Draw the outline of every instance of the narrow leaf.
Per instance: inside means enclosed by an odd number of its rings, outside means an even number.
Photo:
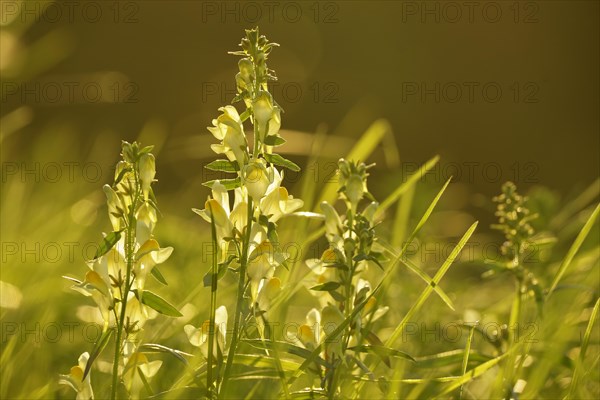
[[[467,371],[471,345],[475,328],[475,325],[473,325],[470,330],[469,334],[465,348],[462,365],[462,375],[465,375],[466,371]],[[460,388],[459,398],[462,398],[463,390],[463,385],[461,385]]]
[[[104,331],[96,343],[88,360],[86,364],[85,370],[83,376],[83,380],[88,375],[94,362],[105,348],[112,334],[113,330],[109,328],[109,330]]]
[[[321,291],[331,291],[335,290],[341,286],[341,283],[333,281],[332,281],[311,287],[310,290]]]
[[[224,186],[226,190],[232,190],[236,188],[241,186],[241,181],[239,177],[234,179],[229,179],[213,180],[206,182],[203,183],[203,185],[212,189],[213,185],[217,182]]]
[[[184,356],[189,357],[193,357],[193,355],[182,351],[170,348],[159,344],[149,343],[147,344],[142,344],[139,348],[140,351],[145,353],[154,352],[160,352],[169,354],[173,356],[185,365],[187,366],[189,364],[187,360]]]
[[[433,285],[437,286],[451,265],[458,256],[462,249],[477,227],[478,222],[474,222],[463,236],[459,242],[455,247],[432,279],[432,283],[426,287],[417,300],[411,307],[403,319],[386,342],[387,347],[393,347],[393,345],[400,335],[405,325],[422,306],[425,302],[433,290]]]
[[[299,172],[300,171],[300,167],[292,161],[288,160],[277,154],[264,154],[265,159],[270,163],[287,168],[295,172]]]
[[[270,135],[266,137],[265,136],[264,144],[268,146],[279,146],[285,143],[286,143],[285,139],[282,137],[278,135]]]
[[[464,359],[464,350],[459,349],[449,351],[426,356],[416,358],[417,366],[420,368],[427,368],[438,369],[444,367],[461,363]],[[492,358],[473,351],[470,351],[468,361],[472,363],[473,361],[484,362],[488,361]]]
[[[153,276],[162,284],[166,286],[168,286],[168,284],[166,280],[158,268],[158,267],[155,266],[151,271],[152,276]]]
[[[102,256],[112,249],[119,240],[121,236],[121,231],[116,231],[110,233],[104,237],[102,242],[94,255],[94,260]]]
[[[181,317],[182,315],[175,307],[162,298],[156,294],[148,290],[144,290],[142,297],[142,303],[150,307],[161,314],[173,317]],[[139,292],[135,291],[137,296]]]
[[[591,230],[597,218],[600,211],[600,203],[595,209],[576,238],[574,242],[570,248],[566,256],[563,260],[548,292],[549,297],[555,289],[558,283],[566,271],[573,259],[575,255],[585,240],[587,236]]]
[[[360,345],[349,348],[357,352],[372,353],[383,359],[387,366],[391,368],[389,361],[385,362],[386,357],[396,357],[406,359],[414,362],[416,361],[413,357],[408,354],[404,352],[387,347],[383,345]]]
[[[577,389],[581,374],[581,369],[583,368],[583,364],[589,343],[592,332],[595,324],[596,319],[598,315],[600,306],[600,297],[596,302],[590,317],[583,339],[579,354],[579,359],[575,366],[575,367],[568,394],[566,398],[567,399],[573,398]]]
[[[471,370],[456,379],[449,385],[440,393],[437,395],[440,397],[445,395],[453,391],[468,382],[477,377],[481,375],[496,365],[512,351],[510,350],[503,354],[484,363],[477,366]]]
[[[278,341],[264,341],[260,339],[244,339],[242,341],[256,348],[269,350],[271,349],[278,348],[277,349],[302,358],[307,359],[311,356],[311,351],[305,348],[300,347],[286,342]],[[333,366],[319,356],[312,360],[310,360],[328,368],[332,368]]]
[[[213,171],[217,171],[233,173],[239,171],[239,167],[237,163],[232,161],[226,160],[215,160],[206,165],[205,168]]]

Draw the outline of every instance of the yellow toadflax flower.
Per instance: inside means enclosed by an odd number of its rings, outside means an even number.
[[[211,145],[212,150],[218,154],[225,154],[230,161],[236,161],[241,169],[247,162],[248,157],[247,142],[240,116],[234,106],[229,105],[218,109],[223,113],[217,118],[212,121],[214,126],[208,128],[215,138],[221,141],[221,143]]]
[[[213,349],[213,355],[217,358],[219,353],[224,354],[226,342],[227,327],[228,313],[226,308],[223,304],[215,310],[215,336],[217,345]],[[184,330],[190,343],[195,347],[199,347],[205,358],[208,358],[208,339],[209,335],[210,321],[206,319],[203,323],[201,327],[197,328],[189,324],[184,326]]]
[[[76,400],[87,400],[94,399],[94,395],[91,384],[91,372],[88,373],[84,380],[84,373],[89,357],[89,352],[85,352],[78,358],[78,365],[72,367],[68,375],[60,375],[59,384],[64,384],[69,386],[77,392]]]

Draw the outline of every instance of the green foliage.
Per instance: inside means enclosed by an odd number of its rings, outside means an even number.
[[[282,112],[267,84],[277,78],[266,62],[275,45],[254,29],[248,30],[240,45],[235,98],[221,110],[209,130],[217,141],[211,148],[219,156],[205,167],[226,177],[200,183],[200,175],[190,178],[196,188],[202,183],[212,191],[203,208],[194,209],[208,224],[177,216],[188,187],[176,190],[157,236],[179,248],[173,266],[157,267],[169,258],[172,248],[159,246],[154,230],[159,214],[155,193],[155,161],[152,147],[124,142],[112,182],[104,187],[110,223],[83,277],[66,277],[71,287],[88,298],[76,303],[75,294],[60,294],[61,307],[49,308],[42,303],[25,304],[22,313],[44,320],[68,320],[69,313],[85,319],[92,304],[99,334],[91,343],[57,343],[54,348],[23,345],[16,334],[2,341],[0,398],[71,397],[74,388],[77,398],[220,398],[374,398],[597,398],[600,394],[598,367],[599,259],[597,182],[566,203],[546,189],[534,188],[522,196],[513,183],[503,184],[500,195],[484,204],[488,212],[495,204],[497,221],[493,228],[504,236],[496,258],[470,249],[471,241],[496,241],[496,237],[461,210],[462,222],[457,222],[452,181],[432,183],[422,178],[440,162],[437,155],[402,180],[395,179],[399,159],[394,146],[383,145],[388,169],[366,163],[392,133],[386,120],[376,120],[339,161],[336,178],[323,183],[306,171],[298,188],[286,184],[283,169],[296,172],[317,161],[332,161],[319,156],[317,144],[305,164],[288,160],[280,127]],[[65,188],[64,208],[55,219],[37,223],[23,235],[39,231],[47,238],[69,240],[73,233],[97,243],[99,235],[74,224],[59,233],[56,221],[69,221],[75,203],[95,197]],[[57,389],[46,372],[26,375],[34,358],[68,371],[74,349],[89,346],[69,372],[58,380],[68,388]],[[44,290],[47,298],[56,291],[39,275],[20,287],[29,294]],[[439,244],[448,250],[431,260],[413,249]],[[444,329],[458,329],[458,340],[443,335]],[[2,323],[15,316],[13,309],[3,309]],[[47,199],[40,200],[23,208],[38,209]],[[72,265],[60,265],[61,274],[71,274]],[[2,292],[18,293],[2,281]],[[13,221],[27,221],[26,215],[16,214]],[[303,201],[289,195],[301,190]],[[430,332],[439,323],[438,336]]]

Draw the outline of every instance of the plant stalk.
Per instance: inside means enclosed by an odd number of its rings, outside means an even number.
[[[125,244],[126,260],[126,274],[125,291],[121,295],[121,310],[119,320],[117,324],[117,334],[115,344],[115,350],[113,364],[111,394],[111,400],[116,400],[118,381],[118,370],[121,351],[121,344],[126,313],[126,308],[128,299],[128,295],[132,285],[131,273],[134,261],[134,250],[133,245],[135,238],[135,212],[138,200],[139,191],[138,176],[135,172],[135,195],[134,200],[130,207],[128,221],[126,240]]]
[[[249,195],[248,199],[248,203],[246,231],[244,240],[243,253],[240,261],[238,289],[237,296],[236,309],[234,319],[234,327],[230,346],[227,358],[221,389],[219,392],[219,396],[221,397],[226,394],[226,391],[230,373],[237,346],[240,327],[242,308],[244,296],[246,277],[246,272],[248,261],[250,240],[251,224],[252,226],[253,208],[252,199]]]

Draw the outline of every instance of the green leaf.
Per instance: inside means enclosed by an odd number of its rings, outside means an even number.
[[[153,150],[154,146],[155,145],[150,145],[143,147],[140,151],[139,149],[138,155],[140,155],[144,154],[149,153]]]
[[[474,324],[470,329],[469,334],[465,348],[462,365],[462,376],[466,373],[468,366],[469,357],[471,349],[471,345],[475,328]],[[460,386],[460,391],[459,398],[462,398],[463,390],[463,385]]]
[[[336,301],[341,302],[345,301],[346,297],[342,294],[336,291],[329,291],[329,293]]]
[[[125,174],[133,170],[130,168],[123,168],[120,172],[118,176],[115,178],[113,186],[115,186],[119,184],[123,178]]]
[[[384,344],[378,336],[373,332],[365,328],[361,329],[361,333],[371,345],[360,345],[355,347],[353,351],[362,352],[370,352],[376,354],[390,369],[391,367],[390,357],[396,357],[408,359],[415,362],[415,359],[406,353],[387,347]]]
[[[277,154],[264,154],[265,159],[270,163],[280,166],[285,167],[295,172],[299,172],[300,171],[300,167],[296,164],[289,160],[288,160]]]
[[[314,389],[305,389],[291,393],[291,398],[297,400],[306,400],[323,399],[327,399],[327,392],[323,389]]]
[[[475,222],[469,228],[447,258],[434,276],[431,284],[426,287],[417,300],[411,307],[400,323],[396,327],[392,334],[385,343],[389,347],[391,348],[402,332],[404,326],[422,306],[430,295],[433,290],[434,286],[437,286],[449,268],[453,263],[475,230],[479,222]]]
[[[563,260],[548,292],[549,297],[555,289],[558,283],[564,274],[581,246],[594,225],[600,211],[600,205],[599,203],[579,233],[569,250],[566,256]]]
[[[238,178],[230,179],[213,180],[203,183],[203,185],[212,189],[213,185],[217,182],[224,186],[226,190],[232,190],[241,186],[241,181],[239,177]]]
[[[219,171],[233,173],[239,171],[239,167],[237,163],[232,161],[226,160],[215,160],[205,166],[205,168],[211,170],[215,171]]]
[[[62,276],[62,278],[63,278],[70,281],[75,283],[77,284],[81,284],[82,282],[82,281],[76,278],[68,276]]]
[[[426,356],[416,358],[417,366],[420,368],[426,368],[437,369],[448,366],[462,363],[464,359],[464,350],[460,349],[453,350],[444,352]],[[475,362],[484,362],[488,361],[492,358],[470,350],[468,362],[470,363]]]
[[[417,275],[429,285],[431,285],[436,293],[452,311],[456,311],[454,305],[452,301],[439,285],[435,284],[429,276],[421,269],[410,260],[407,258],[403,258],[401,262]]]
[[[379,259],[372,255],[362,254],[358,254],[352,259],[357,262],[360,261],[371,261],[377,265],[381,270],[384,270],[383,266],[380,261]]]
[[[152,276],[153,276],[162,284],[166,286],[168,286],[168,284],[166,280],[156,265],[151,271]]]
[[[293,355],[300,357],[306,360],[311,357],[311,351],[305,348],[300,347],[286,342],[278,341],[264,341],[261,339],[243,339],[242,341],[248,344],[253,347],[260,349],[267,350],[271,350],[275,349],[286,352]],[[318,364],[326,367],[327,368],[332,368],[332,365],[319,356],[311,360]]]
[[[182,315],[175,307],[159,296],[152,292],[144,289],[141,301],[144,304],[150,307],[161,314],[173,317],[181,317]],[[137,296],[139,300],[139,291],[135,290],[136,298]]]
[[[239,365],[250,366],[254,368],[258,368],[265,367],[263,368],[271,367],[277,362],[273,357],[264,355],[254,354],[239,354],[241,353],[235,355],[234,364]],[[291,359],[281,358],[280,361],[282,366],[285,371],[295,371],[300,365],[300,363],[296,361]]]
[[[264,143],[265,145],[272,146],[279,146],[287,142],[282,137],[278,135],[270,135],[265,138]]]
[[[516,347],[514,347],[505,353],[499,356],[481,364],[457,378],[440,393],[437,396],[441,397],[453,391],[468,382],[477,377],[481,375],[493,367],[497,364],[504,358],[512,352]]]
[[[87,362],[84,373],[83,378],[87,376],[91,369],[93,363],[105,348],[112,334],[113,330],[109,328],[109,330],[104,331],[96,343]]]
[[[110,233],[104,237],[102,242],[97,250],[95,254],[94,259],[96,259],[102,256],[112,249],[116,243],[120,240],[122,230],[120,231],[116,231]]]
[[[592,334],[594,328],[595,322],[599,312],[600,306],[600,297],[596,302],[590,317],[583,339],[580,349],[578,362],[576,363],[568,394],[566,398],[568,399],[573,398],[578,387],[581,375],[586,352],[589,345],[590,338]]]
[[[222,279],[225,275],[227,271],[229,263],[222,263],[218,265],[217,281],[218,281]],[[203,281],[204,287],[211,287],[212,285],[212,277],[213,273],[211,268],[205,275],[204,274]]]
[[[417,361],[414,358],[408,354],[401,351],[390,348],[383,345],[361,345],[348,348],[357,352],[368,353],[372,353],[376,355],[382,359],[387,366],[391,368],[391,365],[389,361],[389,357],[396,357],[406,359],[415,362]]]
[[[184,356],[193,357],[193,355],[185,352],[167,347],[159,344],[150,343],[148,344],[143,344],[139,347],[139,351],[145,353],[156,352],[160,352],[169,354],[173,356],[185,365],[187,366],[189,364],[187,360]]]
[[[322,284],[311,287],[310,290],[321,291],[333,291],[340,287],[342,283],[331,281]]]

